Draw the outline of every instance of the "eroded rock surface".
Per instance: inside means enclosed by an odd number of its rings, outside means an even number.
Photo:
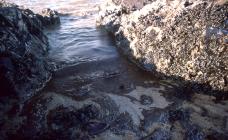
[[[103,26],[115,36],[116,40],[117,46],[120,47],[128,57],[135,62],[148,70],[160,72],[169,76],[181,77],[188,81],[195,83],[205,84],[211,86],[213,89],[228,92],[228,56],[227,44],[228,24],[228,6],[227,1],[223,0],[214,1],[192,0],[158,0],[146,1],[142,0],[138,1],[132,0],[124,0],[118,1],[114,0],[110,0],[102,6],[97,23],[99,26]],[[126,6],[128,10],[126,12]]]
[[[33,89],[41,86],[45,80],[47,80],[50,75],[49,69],[44,58],[45,54],[47,53],[48,45],[47,37],[43,34],[42,29],[43,29],[42,24],[38,18],[36,18],[32,11],[28,10],[21,10],[14,6],[6,6],[2,5],[0,10],[1,22],[1,79],[1,83],[5,83],[5,81],[8,81],[11,87],[12,91],[20,93],[22,92],[26,93]],[[9,94],[7,90],[1,90],[1,94]],[[6,89],[7,86],[1,87]]]
[[[0,123],[0,132],[1,138],[5,139],[5,134],[4,132],[9,130],[14,131],[18,126],[12,126],[21,121],[21,119],[16,119],[15,116],[19,114],[24,102],[36,93],[36,91],[43,87],[46,82],[50,79],[53,68],[47,61],[46,57],[48,52],[48,40],[45,34],[43,33],[44,23],[46,24],[46,18],[41,16],[34,13],[28,9],[21,9],[16,5],[0,1],[0,109],[0,114],[1,118]],[[7,128],[6,126],[10,126],[12,128]]]

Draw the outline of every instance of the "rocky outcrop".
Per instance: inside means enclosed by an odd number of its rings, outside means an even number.
[[[132,0],[110,0],[102,6],[97,22],[98,26],[103,26],[116,37],[117,46],[122,49],[129,58],[147,70],[159,72],[169,76],[180,77],[189,82],[209,85],[212,89],[227,92],[228,90],[228,52],[227,48],[228,38],[228,3],[224,0],[209,0],[207,1],[201,0],[142,0],[138,1]]]
[[[19,139],[14,137],[9,137],[9,135],[13,135],[23,120],[21,114],[24,104],[35,95],[39,89],[41,89],[50,78],[53,70],[53,66],[48,62],[46,58],[48,53],[48,45],[49,47],[48,39],[43,32],[43,27],[48,26],[59,18],[55,17],[53,20],[52,16],[44,17],[41,15],[33,13],[30,9],[21,9],[17,6],[0,0],[0,131],[1,139]]]
[[[15,5],[3,2],[0,2],[0,96],[11,96],[16,97],[20,96],[26,98],[32,95],[35,91],[43,86],[46,81],[50,78],[51,74],[51,67],[47,62],[45,58],[47,54],[48,50],[48,40],[43,31],[43,27],[50,24],[55,23],[59,19],[56,12],[51,12],[51,10],[47,10],[50,11],[46,14],[51,16],[44,16],[33,13],[30,9],[21,9]]]
[[[44,26],[56,25],[60,24],[60,20],[58,12],[50,9],[48,8],[43,10],[42,9],[41,13],[38,14],[38,18],[40,19]]]

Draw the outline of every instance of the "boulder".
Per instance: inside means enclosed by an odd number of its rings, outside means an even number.
[[[16,5],[3,2],[0,2],[0,73],[0,92],[2,96],[8,96],[10,95],[19,96],[23,98],[27,98],[35,93],[35,91],[43,86],[48,79],[50,79],[52,69],[46,59],[47,54],[48,50],[48,40],[46,36],[43,32],[43,22],[42,18],[45,19],[45,17],[38,16],[29,9],[21,9]]]
[[[225,92],[228,92],[228,52],[227,48],[228,38],[228,3],[224,0],[210,0],[206,1],[202,0],[149,0],[148,1],[142,0],[138,1],[132,0],[110,0],[100,7],[100,12],[97,21],[97,25],[105,28],[115,36],[117,46],[122,49],[125,54],[133,61],[146,70],[161,73],[165,75],[173,77],[176,79],[182,79],[193,84],[199,84],[214,90]],[[128,10],[126,11],[126,6]]]
[[[37,15],[43,24],[43,26],[58,25],[60,24],[60,20],[58,12],[50,9],[48,7],[47,9],[43,9],[42,12]]]

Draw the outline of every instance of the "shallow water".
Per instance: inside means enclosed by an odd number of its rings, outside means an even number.
[[[102,59],[108,59],[114,57],[118,57],[118,54],[115,48],[113,43],[106,33],[96,28],[95,23],[95,17],[97,13],[98,9],[98,4],[102,2],[98,0],[87,0],[89,1],[81,0],[48,0],[50,1],[42,0],[13,0],[14,2],[27,8],[30,8],[35,11],[40,11],[44,8],[50,8],[58,11],[61,15],[61,25],[58,27],[54,27],[45,31],[49,38],[50,48],[50,58],[56,62],[58,66],[64,64],[76,64],[81,62],[94,61]]]
[[[95,27],[95,20],[98,10],[97,6],[103,2],[98,0],[10,0],[16,3],[32,9],[39,12],[42,8],[49,8],[57,10],[61,15],[61,25],[44,30],[49,38],[50,48],[49,55],[50,61],[54,62],[58,68],[54,74],[53,78],[39,94],[28,101],[24,107],[24,114],[27,118],[21,129],[21,134],[27,137],[32,136],[49,138],[84,139],[111,139],[115,140],[124,139],[193,139],[199,140],[208,138],[215,138],[226,139],[228,130],[228,111],[227,109],[228,101],[223,101],[216,103],[212,100],[215,98],[205,95],[195,94],[183,87],[173,81],[163,81],[156,79],[153,75],[141,70],[133,64],[128,61],[115,47],[115,43],[108,33],[101,29]],[[87,117],[92,115],[94,117]]]

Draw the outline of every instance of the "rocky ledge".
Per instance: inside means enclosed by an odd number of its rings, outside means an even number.
[[[125,54],[132,60],[144,68],[150,71],[154,71],[177,78],[181,78],[195,84],[204,84],[215,90],[226,92],[228,91],[228,52],[227,48],[228,42],[228,4],[226,0],[152,0],[110,0],[100,7],[99,19],[97,19],[97,25],[104,27],[115,36],[117,46],[122,49]]]
[[[27,9],[21,9],[16,5],[0,1],[0,65],[0,86],[1,96],[10,96],[17,97],[26,95],[26,97],[31,95],[38,89],[42,87],[45,82],[50,78],[51,74],[51,68],[45,59],[48,51],[48,40],[43,31],[43,27],[51,24],[55,24],[59,23],[59,18],[57,12],[53,11],[49,9],[45,11],[40,14],[34,14],[31,10]]]

